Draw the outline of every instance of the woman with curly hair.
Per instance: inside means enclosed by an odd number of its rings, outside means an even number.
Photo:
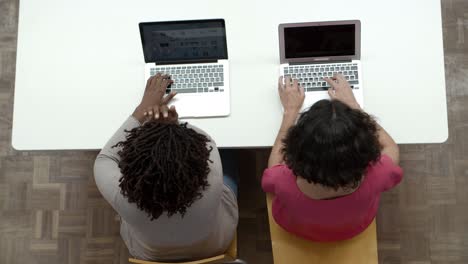
[[[166,89],[172,82],[167,75],[157,74],[148,80],[142,101],[133,113],[115,133],[96,158],[94,169],[96,184],[104,197],[118,213],[121,219],[120,233],[130,252],[135,257],[146,260],[173,261],[194,260],[214,256],[225,252],[234,237],[238,221],[237,188],[233,175],[224,175],[220,155],[214,141],[202,130],[186,123],[179,123],[176,108],[167,106],[176,93],[170,94],[164,97]]]
[[[304,89],[298,85],[297,80],[286,79],[280,78],[278,85],[280,98],[284,109],[283,120],[269,159],[268,167],[264,172],[262,179],[262,189],[275,195],[272,206],[272,211],[275,221],[286,230],[306,239],[317,241],[335,241],[348,239],[364,231],[376,216],[381,193],[395,187],[402,179],[403,173],[399,165],[399,149],[395,142],[375,120],[360,108],[346,79],[341,75],[335,75],[334,79],[324,79],[332,86],[328,91],[331,100],[323,100],[316,103],[303,113],[299,113],[304,101]]]

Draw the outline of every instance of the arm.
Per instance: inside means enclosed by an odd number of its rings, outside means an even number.
[[[117,210],[114,203],[116,195],[119,195],[119,179],[121,175],[118,165],[120,161],[120,157],[117,152],[122,148],[120,147],[111,148],[117,143],[125,140],[126,130],[130,130],[141,125],[134,117],[130,116],[113,135],[100,152],[97,157],[94,164],[94,178],[97,186],[104,198]]]
[[[298,113],[285,113],[287,112],[283,113],[283,117],[282,122],[270,155],[268,163],[268,167],[271,167],[275,165],[283,163],[283,154],[281,150],[283,146],[282,140],[285,138],[290,127],[294,125],[297,118]]]
[[[304,89],[298,85],[298,81],[294,80],[291,84],[290,76],[285,79],[285,84],[283,84],[283,77],[280,77],[278,84],[278,90],[283,107],[284,111],[281,126],[278,133],[269,158],[268,167],[283,163],[283,154],[281,151],[283,145],[282,141],[286,136],[289,129],[295,124],[296,120],[305,98]]]
[[[98,158],[104,156],[111,158],[117,162],[119,161],[118,150],[120,148],[113,148],[111,147],[126,139],[126,130],[128,131],[139,126],[146,121],[149,120],[155,119],[161,122],[167,121],[170,119],[177,118],[177,114],[174,107],[168,108],[167,105],[176,94],[172,93],[165,97],[164,97],[167,86],[172,82],[167,75],[162,75],[159,73],[148,79],[142,100],[141,101],[132,114],[117,131],[104,147],[98,156]],[[162,115],[160,119],[160,114]]]
[[[390,135],[386,132],[384,128],[377,124],[378,138],[380,143],[382,147],[382,149],[381,153],[386,155],[389,156],[396,165],[399,165],[399,148],[398,146]]]
[[[168,108],[167,105],[175,95],[175,92],[165,97],[164,96],[167,87],[172,81],[165,75],[158,74],[149,78],[145,90],[142,100],[133,113],[114,134],[106,144],[98,155],[95,162],[95,176],[96,182],[101,189],[101,193],[110,193],[105,191],[107,182],[112,179],[120,177],[120,171],[118,167],[120,160],[118,153],[121,149],[120,147],[113,147],[119,142],[126,140],[127,131],[140,126],[144,121],[149,120],[156,119],[160,122],[177,122],[177,113],[174,107]],[[160,114],[162,115],[160,119]]]
[[[325,78],[325,81],[330,84],[330,88],[328,92],[331,98],[338,100],[346,104],[350,107],[357,110],[362,110],[355,98],[351,88],[350,88],[349,84],[342,74],[338,74],[333,79]],[[376,124],[377,126],[378,139],[382,149],[381,153],[389,156],[396,165],[400,164],[399,163],[399,150],[398,146],[389,134],[378,124]]]

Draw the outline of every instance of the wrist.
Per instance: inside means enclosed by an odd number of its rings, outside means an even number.
[[[296,118],[298,116],[299,112],[299,110],[292,110],[284,109],[283,114],[283,118]]]
[[[299,113],[298,111],[288,112],[285,111],[283,114],[282,122],[281,126],[281,130],[288,129],[295,124],[296,121]]]
[[[144,114],[145,110],[139,106],[136,109],[135,107],[134,113],[133,111],[132,116],[136,119],[142,124],[145,120],[145,118],[146,118]]]

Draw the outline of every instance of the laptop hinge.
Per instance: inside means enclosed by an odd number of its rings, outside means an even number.
[[[328,60],[326,61],[317,61],[303,62],[299,62],[289,63],[289,65],[302,65],[319,64],[325,64],[342,63],[349,63],[353,61],[351,60]]]
[[[216,59],[210,59],[206,60],[201,60],[183,61],[179,61],[161,62],[155,62],[156,65],[166,65],[183,64],[190,64],[207,63],[216,63],[219,61]]]

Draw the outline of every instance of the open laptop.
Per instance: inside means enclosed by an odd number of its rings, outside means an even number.
[[[224,19],[211,19],[209,20],[173,21],[159,22],[150,22],[140,23],[139,26],[145,61],[145,79],[159,72],[170,75],[174,82],[165,92],[177,91],[178,95],[173,100],[171,104],[175,105],[180,118],[192,117],[226,116],[230,114],[229,68],[225,24]]]
[[[347,21],[320,22],[279,24],[280,60],[280,75],[290,76],[294,79],[298,79],[299,83],[306,90],[306,97],[303,106],[303,110],[308,108],[316,102],[323,99],[329,99],[328,91],[329,85],[322,79],[325,77],[331,77],[336,73],[341,73],[345,75],[351,86],[354,94],[359,104],[363,107],[363,94],[362,79],[360,57],[360,33],[361,25],[359,20],[351,20]]]

